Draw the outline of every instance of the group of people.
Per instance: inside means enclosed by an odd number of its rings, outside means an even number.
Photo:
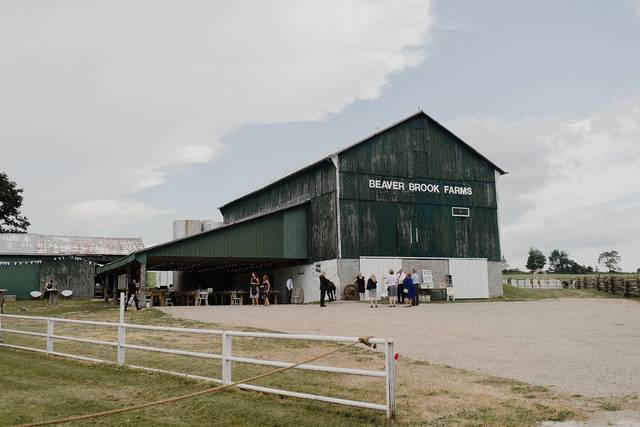
[[[401,269],[396,273],[390,268],[388,276],[383,277],[389,299],[389,307],[395,307],[398,301],[408,307],[419,304],[419,295],[420,277],[414,268],[409,275]],[[367,297],[371,308],[377,308],[378,290],[378,282],[374,273],[366,281],[363,274],[359,272],[353,285],[357,287],[361,301],[365,301]]]
[[[264,274],[261,281],[259,277],[255,272],[251,274],[249,293],[250,298],[252,302],[252,306],[259,306],[262,300],[264,306],[269,306],[269,295],[272,288],[269,277],[268,275]]]

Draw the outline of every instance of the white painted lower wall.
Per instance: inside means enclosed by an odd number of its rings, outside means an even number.
[[[453,280],[456,298],[486,298],[491,296],[489,286],[489,278],[492,274],[485,259],[437,258],[402,258],[380,257],[363,257],[359,259],[339,260],[335,259],[320,261],[315,263],[276,269],[269,272],[273,279],[273,288],[279,290],[283,303],[286,295],[286,281],[290,276],[294,283],[294,287],[303,290],[305,303],[320,301],[319,280],[320,273],[324,271],[328,279],[332,281],[337,287],[336,293],[337,299],[341,299],[344,286],[354,282],[357,271],[362,272],[367,280],[371,274],[375,274],[378,281],[378,298],[387,296],[384,277],[388,275],[389,269],[393,269],[396,273],[401,267],[408,271],[413,268],[417,268],[419,275],[425,269],[433,270],[434,282],[437,286],[443,282],[444,277],[449,274],[453,275]],[[248,274],[236,276],[235,283],[248,283]],[[341,264],[348,264],[347,268],[343,265],[340,269]]]
[[[338,263],[336,259],[317,262],[312,264],[276,269],[270,272],[273,276],[274,288],[279,290],[284,298],[286,294],[286,281],[290,275],[294,283],[294,288],[298,288],[303,290],[305,303],[318,301],[320,300],[319,277],[321,272],[325,272],[327,278],[337,286],[336,295],[339,300],[342,291],[338,274]]]

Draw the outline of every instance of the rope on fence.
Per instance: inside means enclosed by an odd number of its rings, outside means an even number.
[[[376,345],[370,342],[371,336],[358,337],[358,341],[343,345],[335,349],[285,367],[275,369],[246,379],[180,396],[142,404],[129,407],[100,412],[91,414],[67,417],[53,420],[31,423],[17,425],[14,427],[31,427],[63,424],[71,422],[86,420],[101,417],[124,413],[179,401],[203,395],[220,391],[243,384],[255,381],[277,373],[280,373],[320,359],[354,346],[361,343],[369,347],[376,348]]]

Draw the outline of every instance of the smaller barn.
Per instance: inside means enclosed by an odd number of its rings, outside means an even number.
[[[53,280],[58,288],[71,290],[75,296],[86,298],[94,295],[96,267],[113,261],[133,252],[145,248],[141,238],[118,238],[96,237],[62,236],[31,234],[6,233],[0,235],[0,288],[7,289],[6,295],[15,295],[18,299],[30,297],[30,291],[41,290],[47,281]]]

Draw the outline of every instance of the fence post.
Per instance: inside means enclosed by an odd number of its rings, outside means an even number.
[[[395,417],[395,367],[394,352],[393,341],[387,340],[385,344],[385,360],[386,382],[386,391],[387,413],[387,417],[391,419]]]
[[[227,359],[232,355],[232,336],[226,333],[228,332],[223,332],[222,339],[222,378],[223,384],[228,384],[232,382],[232,362]]]
[[[126,331],[124,319],[124,311],[126,302],[125,299],[125,293],[121,291],[120,296],[120,310],[119,315],[118,338],[118,347],[117,362],[119,366],[123,366],[125,363],[125,353]]]
[[[51,319],[47,319],[47,331],[46,346],[46,350],[48,354],[50,354],[54,351],[53,346],[54,324],[54,319],[49,318]]]

